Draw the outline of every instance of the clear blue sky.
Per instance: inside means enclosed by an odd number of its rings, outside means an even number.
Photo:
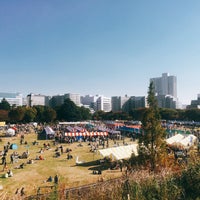
[[[177,76],[178,92],[179,100],[183,103],[190,103],[191,99],[197,99],[197,95],[200,91],[200,0],[169,0],[165,1],[157,0],[46,0],[11,0],[0,2],[0,92],[21,92],[25,96],[30,93],[49,95],[54,95],[68,93],[93,94],[102,94],[106,96],[124,95],[135,96],[147,95],[150,77],[159,77],[166,72]]]

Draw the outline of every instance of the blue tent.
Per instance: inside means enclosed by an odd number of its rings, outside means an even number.
[[[10,149],[17,150],[15,149],[19,149],[18,148],[17,144],[11,144]]]

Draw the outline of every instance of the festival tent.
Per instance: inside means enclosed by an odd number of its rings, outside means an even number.
[[[135,153],[133,154],[138,155],[138,151],[137,149],[138,145],[136,144],[132,144],[130,145],[115,147],[104,149],[99,150],[100,154],[104,157],[110,156],[116,160],[126,159],[131,157],[132,153]]]
[[[52,129],[52,128],[48,126],[44,128],[42,132],[38,134],[38,138],[36,139],[40,140],[44,140],[53,138],[55,133]]]
[[[17,144],[14,143],[10,145],[10,149],[17,150],[18,148]]]
[[[178,142],[184,138],[184,136],[180,134],[178,134],[176,135],[171,137],[166,140],[167,144],[172,145],[173,143],[177,143]]]
[[[188,148],[194,145],[194,144],[197,140],[197,137],[191,134],[189,135],[183,139],[178,142],[178,144],[186,148]]]
[[[6,136],[14,136],[15,134],[15,130],[13,128],[9,128],[6,132]]]
[[[106,132],[94,132],[96,131],[92,132],[87,132],[89,131],[85,132],[67,132],[66,131],[65,136],[69,137],[73,137],[86,136],[94,137],[95,136],[106,136],[109,134]]]

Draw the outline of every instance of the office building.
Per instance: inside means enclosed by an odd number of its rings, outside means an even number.
[[[187,109],[196,109],[196,108],[200,109],[200,94],[197,95],[197,100],[191,100],[191,104],[187,106]]]
[[[177,102],[176,100],[173,96],[167,95],[159,95],[157,96],[156,96],[158,104],[158,107],[162,108],[166,108],[175,109],[179,106],[177,106]]]
[[[178,105],[179,105],[177,97],[177,80],[176,76],[171,76],[167,73],[163,73],[161,77],[156,78],[152,78],[151,77],[150,82],[153,82],[156,96],[158,101],[158,106],[162,108],[170,108],[175,109],[179,107]]]
[[[32,93],[28,95],[27,96],[27,106],[31,106],[30,107],[39,105],[44,106],[48,106],[49,104],[49,97],[48,97],[44,95],[39,94],[37,95]]]
[[[129,98],[126,94],[125,97],[117,96],[115,96],[111,97],[112,111],[115,112],[122,111],[123,106],[129,99]]]
[[[81,99],[80,94],[70,93],[68,93],[64,95],[64,99],[68,98],[72,101],[78,106],[81,106]]]
[[[127,102],[123,105],[122,110],[126,112],[128,112],[133,109],[136,109],[143,108],[147,107],[147,103],[146,98],[145,96],[131,96],[128,101],[125,101]]]
[[[98,100],[97,98],[96,107],[96,111],[100,111],[101,110],[105,112],[110,112],[111,110],[111,98],[102,96],[99,96]]]
[[[54,108],[58,106],[61,106],[63,104],[66,97],[63,95],[54,95],[56,96],[52,96],[52,97],[49,101],[49,103],[50,107]]]
[[[155,93],[159,96],[160,95],[169,95],[177,99],[177,80],[176,76],[169,76],[169,74],[168,73],[164,73],[163,72],[162,77],[155,78],[151,78],[150,81],[151,82],[155,83],[154,84],[155,89]]]
[[[0,103],[4,98],[10,105],[11,106],[16,107],[24,105],[23,104],[23,97],[21,93],[0,93]]]

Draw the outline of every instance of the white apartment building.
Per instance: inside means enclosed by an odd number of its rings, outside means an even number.
[[[32,94],[27,95],[27,106],[31,106],[30,107],[38,105],[44,106],[48,106],[48,99],[49,101],[48,97],[44,96],[46,95],[37,94],[39,95],[34,94],[30,93]]]
[[[68,98],[72,101],[78,106],[81,106],[81,99],[80,94],[70,93],[68,93],[64,95],[65,99]]]
[[[19,106],[22,106],[23,104],[23,97],[21,93],[0,93],[0,103],[3,99],[7,99],[6,100],[10,105],[11,106],[17,106],[15,107]]]
[[[100,96],[97,100],[96,105],[96,109],[97,111],[101,110],[105,112],[110,112],[111,110],[111,98],[102,96]]]

